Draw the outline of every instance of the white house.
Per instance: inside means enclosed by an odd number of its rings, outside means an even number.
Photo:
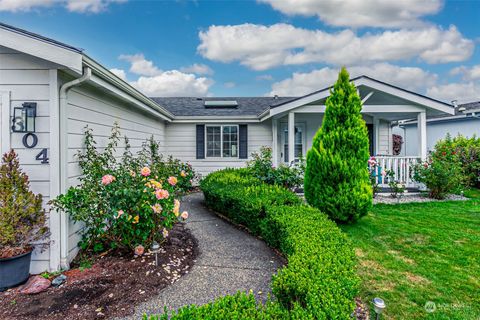
[[[475,136],[480,137],[480,101],[456,105],[455,108],[455,114],[451,115],[447,114],[429,117],[427,117],[427,150],[429,151],[433,149],[437,141],[444,138],[449,134],[453,137],[459,135],[470,137]],[[415,155],[418,148],[418,140],[415,138],[417,134],[417,124],[415,119],[403,121],[393,127],[393,132],[403,137],[404,141],[400,155],[407,156]]]
[[[80,172],[75,154],[83,145],[83,130],[86,125],[93,129],[96,140],[100,146],[104,145],[114,122],[118,122],[124,135],[129,137],[133,148],[139,148],[144,140],[153,135],[160,143],[162,152],[191,163],[201,175],[221,168],[244,166],[249,155],[263,146],[273,147],[275,164],[291,162],[294,158],[304,155],[311,146],[313,136],[321,124],[325,108],[325,101],[330,91],[326,88],[301,97],[211,98],[148,98],[89,57],[81,50],[45,37],[0,23],[0,149],[3,154],[12,147],[18,152],[22,166],[29,176],[33,190],[42,194],[47,202],[77,183]],[[426,156],[427,150],[426,118],[436,116],[454,114],[453,106],[365,76],[352,79],[364,103],[362,112],[370,133],[371,153],[378,156],[384,165],[395,169],[399,177],[408,179],[410,163]],[[50,212],[51,245],[47,251],[34,254],[31,269],[33,273],[67,267],[76,254],[81,226],[73,224],[65,214]],[[392,157],[392,122],[408,118],[417,118],[419,131],[415,139],[419,141],[418,148],[408,157]],[[24,115],[35,121],[35,129],[25,122]],[[20,132],[27,126],[30,132]]]

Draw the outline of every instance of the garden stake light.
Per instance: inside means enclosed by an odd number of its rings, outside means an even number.
[[[155,255],[155,265],[158,266],[158,254],[160,246],[159,245],[156,241],[154,241],[151,246],[151,250]]]
[[[373,299],[374,308],[376,315],[376,320],[379,320],[381,315],[383,311],[386,307],[384,300],[380,298],[377,297]]]

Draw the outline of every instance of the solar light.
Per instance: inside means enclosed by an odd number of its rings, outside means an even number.
[[[374,310],[376,314],[376,319],[379,320],[381,315],[383,311],[386,307],[386,305],[383,299],[377,297],[373,299]]]
[[[158,266],[158,254],[160,247],[160,245],[155,241],[153,241],[151,245],[151,250],[155,255],[155,265]]]

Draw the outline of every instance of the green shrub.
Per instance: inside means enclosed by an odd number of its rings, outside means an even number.
[[[277,167],[273,167],[272,156],[272,149],[268,147],[261,147],[260,151],[252,153],[252,160],[247,162],[247,167],[252,175],[267,184],[283,186],[290,189],[301,186],[303,184],[303,180],[305,165],[303,158],[297,165],[291,167],[283,164]]]
[[[257,303],[252,294],[237,293],[233,296],[222,297],[211,303],[201,306],[186,306],[173,313],[149,317],[153,319],[349,319],[355,306],[354,299],[358,292],[359,281],[355,268],[355,257],[352,245],[346,235],[324,214],[317,209],[305,205],[290,191],[286,189],[264,184],[257,178],[250,176],[247,169],[226,169],[208,175],[201,183],[207,205],[236,222],[244,225],[264,238],[267,243],[283,252],[288,260],[288,265],[283,268],[273,277],[272,288],[275,298],[269,298],[266,304]]]
[[[458,161],[465,177],[465,182],[467,186],[480,188],[480,139],[475,136],[469,138],[459,135],[453,138],[448,134],[445,139],[441,140],[436,143],[434,151],[431,158],[435,159],[453,161]]]
[[[139,244],[149,246],[153,241],[162,242],[168,235],[168,231],[180,217],[179,202],[174,197],[182,191],[181,186],[187,190],[190,177],[194,174],[190,167],[172,159],[164,163],[158,151],[158,144],[152,139],[146,142],[142,150],[135,156],[131,154],[128,139],[123,156],[119,158],[116,151],[120,139],[118,125],[112,128],[112,134],[106,147],[102,152],[97,149],[91,130],[87,130],[85,136],[85,151],[78,154],[82,174],[79,185],[71,188],[64,194],[51,201],[53,208],[68,213],[74,222],[83,222],[85,226],[79,246],[85,251],[97,253],[111,249],[129,251]]]
[[[25,253],[31,250],[34,242],[44,239],[48,234],[48,228],[46,225],[46,220],[45,211],[42,206],[42,196],[38,194],[34,194],[30,189],[28,177],[25,173],[21,171],[19,161],[17,155],[13,149],[4,154],[0,168],[0,258],[8,258]]]
[[[354,86],[349,80],[349,73],[343,68],[326,102],[326,110],[321,127],[314,137],[312,148],[308,151],[304,185],[305,189],[305,196],[308,203],[329,215],[332,219],[343,222],[351,222],[367,214],[372,204],[372,189],[370,183],[367,162],[369,158],[369,145],[367,128],[361,114],[361,101]]]
[[[430,197],[436,199],[444,199],[447,194],[454,192],[458,192],[462,190],[465,179],[462,172],[459,162],[430,156],[428,160],[422,163],[416,164],[414,168],[414,175],[413,177],[415,181],[425,184],[428,189]]]

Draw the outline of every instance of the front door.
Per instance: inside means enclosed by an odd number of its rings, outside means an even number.
[[[305,123],[295,123],[295,150],[294,154],[296,159],[305,156],[306,141],[305,138]],[[288,123],[281,123],[281,160],[285,163],[289,163],[288,147],[289,143],[288,138]]]

